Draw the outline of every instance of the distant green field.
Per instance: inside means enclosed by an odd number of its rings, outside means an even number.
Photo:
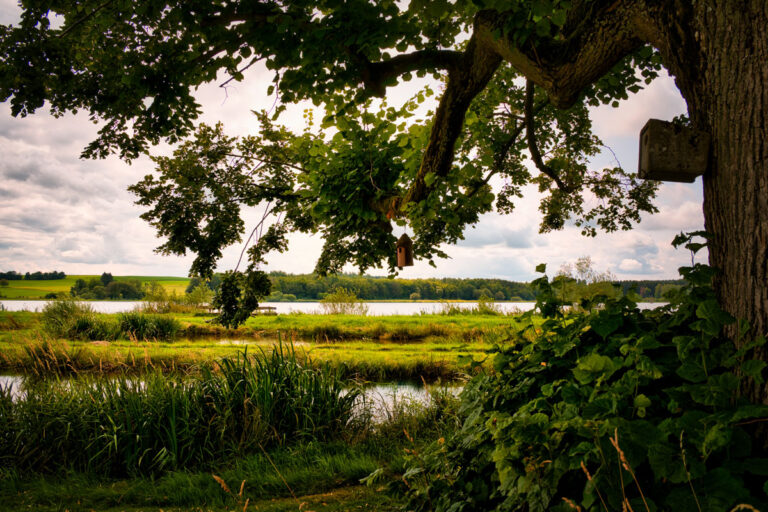
[[[0,297],[11,299],[39,299],[50,293],[68,292],[78,278],[87,280],[100,277],[97,275],[69,275],[64,279],[56,280],[26,281],[28,280],[9,281],[8,287],[0,287]],[[162,285],[169,292],[184,293],[190,278],[167,276],[114,276],[116,281],[129,280],[139,280],[141,283],[155,281]]]

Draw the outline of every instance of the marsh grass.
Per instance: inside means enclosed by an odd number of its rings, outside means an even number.
[[[0,370],[43,378],[54,375],[95,374],[126,374],[139,375],[156,371],[198,374],[202,368],[222,357],[233,357],[243,349],[243,342],[270,353],[280,340],[235,340],[230,343],[226,340],[178,340],[171,343],[146,341],[115,340],[110,342],[60,341],[32,335],[0,342]],[[487,358],[486,351],[494,346],[486,341],[465,341],[459,337],[447,339],[429,339],[422,342],[402,342],[354,340],[325,343],[294,341],[297,353],[310,355],[307,364],[313,367],[328,364],[337,371],[340,377],[374,382],[391,381],[451,381],[463,378],[469,369],[461,360],[468,358],[480,361]]]
[[[195,378],[153,372],[139,378],[123,375],[107,379],[84,376],[67,380],[26,381],[23,393],[13,398],[11,388],[0,389],[0,467],[28,471],[52,472],[71,470],[117,476],[160,473],[179,468],[205,468],[218,461],[257,452],[265,447],[290,444],[300,440],[326,441],[340,437],[355,420],[353,405],[360,391],[349,387],[329,366],[311,367],[290,348],[284,346],[270,354],[262,352],[223,359],[216,367],[207,367]]]
[[[136,312],[118,314],[118,320],[119,330],[130,339],[150,340],[154,339],[159,340],[171,340],[175,338],[181,329],[181,323],[173,317],[168,315],[148,314]]]
[[[51,510],[119,510],[184,508],[199,507],[203,510],[243,510],[243,504],[247,499],[251,505],[247,510],[273,510],[272,504],[282,500],[283,505],[275,510],[327,510],[324,505],[338,501],[338,507],[330,510],[395,510],[398,501],[390,495],[374,491],[375,487],[359,487],[360,480],[375,472],[385,473],[388,478],[401,473],[404,467],[404,449],[414,450],[436,438],[446,436],[461,423],[457,414],[458,401],[451,393],[439,388],[432,388],[430,400],[425,403],[400,400],[389,405],[385,420],[377,423],[348,424],[341,439],[324,441],[305,439],[296,443],[275,444],[251,454],[241,453],[214,460],[204,469],[170,469],[162,474],[117,480],[95,472],[62,472],[55,475],[43,475],[17,469],[5,469],[0,475],[0,493],[11,510],[44,510],[53,503]],[[320,494],[317,505],[309,507],[314,501],[306,495]],[[225,491],[220,482],[224,482],[231,492]]]
[[[41,313],[41,327],[43,332],[52,338],[74,340],[98,341],[102,340],[109,341],[121,338],[136,340],[170,340],[175,338],[181,329],[181,324],[177,319],[169,315],[160,315],[137,312],[123,313],[116,315],[97,314],[89,304],[66,299],[48,302]]]

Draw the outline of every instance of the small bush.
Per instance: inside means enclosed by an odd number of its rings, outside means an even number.
[[[47,303],[43,308],[41,318],[41,323],[45,332],[55,337],[61,337],[65,336],[72,322],[78,317],[93,314],[92,308],[86,304],[79,303],[73,300],[61,300]]]
[[[118,336],[119,331],[114,322],[98,315],[89,305],[69,299],[52,301],[46,304],[43,309],[41,323],[44,332],[53,337],[81,340],[112,340]]]
[[[66,334],[66,338],[76,340],[113,340],[118,337],[120,331],[114,321],[99,317],[95,314],[90,314],[77,317],[72,322]]]
[[[326,294],[321,300],[320,304],[325,314],[330,314],[339,315],[341,314],[366,316],[368,312],[368,306],[352,291],[339,287],[334,292]]]
[[[496,304],[493,299],[484,296],[479,298],[476,306],[470,307],[462,307],[455,303],[443,302],[440,310],[436,313],[448,316],[469,315],[483,315],[500,316],[506,314],[502,308]],[[422,314],[433,314],[428,311],[423,311]]]

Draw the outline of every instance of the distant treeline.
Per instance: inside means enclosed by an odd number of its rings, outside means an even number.
[[[483,296],[497,300],[534,300],[533,290],[529,284],[496,279],[390,279],[383,277],[360,276],[343,274],[319,278],[313,275],[293,275],[280,272],[271,272],[270,277],[273,286],[271,300],[319,300],[337,288],[345,288],[354,292],[360,299],[368,300],[476,300]]]
[[[319,300],[337,288],[345,288],[352,291],[362,300],[476,300],[483,297],[499,300],[510,300],[515,301],[535,299],[536,292],[529,283],[494,279],[458,279],[454,278],[432,279],[389,279],[385,277],[362,276],[345,274],[319,278],[310,274],[293,275],[282,272],[271,272],[269,276],[272,283],[272,294],[268,299],[277,301],[304,300]],[[653,298],[661,299],[667,291],[683,284],[682,280],[643,280],[641,281],[618,281],[613,284],[620,286],[624,294],[633,289],[641,298],[649,299]]]
[[[94,277],[87,281],[83,279],[77,279],[74,286],[70,288],[70,296],[82,299],[93,299],[98,300],[109,299],[138,300],[143,298],[145,293],[139,280],[129,280],[115,281],[111,273],[104,272],[99,278]]]
[[[63,272],[54,271],[50,272],[43,272],[37,271],[33,273],[28,272],[22,275],[22,274],[15,271],[8,271],[6,272],[0,272],[0,279],[4,279],[9,281],[14,280],[57,280],[66,278],[66,274]]]

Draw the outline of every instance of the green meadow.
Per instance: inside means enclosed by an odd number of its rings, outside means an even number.
[[[515,342],[519,325],[515,316],[495,315],[403,315],[372,317],[349,315],[318,315],[297,313],[271,316],[253,316],[239,329],[225,329],[212,323],[210,315],[180,314],[155,315],[141,314],[95,314],[89,322],[99,325],[99,329],[81,330],[67,338],[52,335],[44,329],[42,313],[0,311],[0,370],[45,376],[49,373],[71,373],[84,372],[107,373],[123,372],[140,373],[156,369],[193,371],[200,365],[247,350],[251,352],[269,351],[280,342],[288,343],[317,363],[330,363],[347,377],[370,381],[409,380],[444,381],[464,378],[469,360],[485,360],[488,350]],[[178,327],[173,337],[160,340],[150,335],[141,336],[138,331],[116,332],[130,319],[135,324],[137,318],[176,321]]]
[[[0,438],[0,510],[213,511],[249,510],[272,511],[395,511],[406,503],[401,492],[381,485],[372,475],[386,480],[405,471],[409,452],[457,429],[457,399],[439,385],[430,387],[431,399],[424,403],[394,397],[374,419],[372,405],[350,408],[369,382],[403,382],[461,384],[467,379],[470,360],[482,363],[493,347],[510,343],[518,326],[516,317],[500,315],[402,315],[386,317],[297,314],[252,317],[239,329],[223,329],[202,313],[167,313],[86,314],[79,316],[70,337],[56,336],[49,313],[0,311],[0,373],[22,376],[23,398],[13,399],[12,388],[0,386],[0,413],[9,443]],[[145,325],[160,319],[179,325],[173,336],[161,341],[123,330],[128,325]],[[244,415],[258,419],[252,424],[243,426],[236,418]],[[240,410],[253,401],[253,411]]]
[[[69,275],[65,278],[57,280],[9,280],[7,286],[0,287],[0,298],[9,299],[41,299],[51,293],[68,293],[78,279],[88,280],[98,279],[100,275]],[[137,280],[142,283],[155,281],[160,284],[170,293],[184,294],[190,278],[166,276],[114,276],[115,281],[124,281]]]

